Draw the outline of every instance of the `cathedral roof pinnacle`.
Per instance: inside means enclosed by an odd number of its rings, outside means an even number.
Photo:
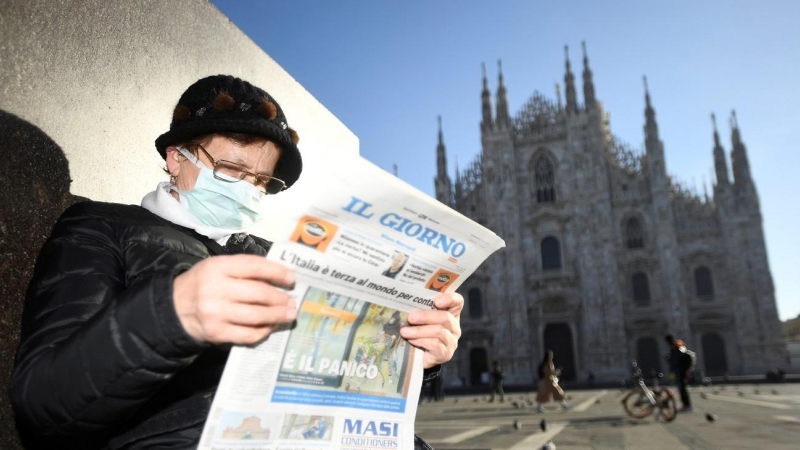
[[[586,67],[588,67],[588,59],[585,41],[583,41],[581,42],[583,55],[584,65]]]
[[[729,183],[727,163],[724,150],[721,144],[717,128],[716,117],[712,112],[711,116],[714,133],[714,146],[713,153],[715,165],[715,173],[718,186],[727,186]]]
[[[741,139],[740,131],[735,111],[732,109],[730,123],[732,130],[732,143],[733,147],[731,153],[731,160],[735,185],[745,187],[752,188],[752,185],[746,148]]]
[[[510,121],[510,117],[508,107],[507,94],[502,71],[502,61],[498,59],[498,73],[497,106],[497,112],[496,117],[498,121],[508,124]]]
[[[569,58],[569,54],[568,52],[569,50],[568,45],[565,45],[564,48],[565,57],[566,67],[567,72],[569,72],[571,71],[571,67]]]
[[[577,113],[577,101],[574,83],[574,77],[571,71],[571,68],[568,51],[568,45],[565,45],[564,49],[566,62],[565,61],[566,71],[565,78],[564,78],[566,94],[566,105],[567,113],[570,114]]]
[[[438,134],[437,157],[437,169],[438,177],[443,179],[447,178],[447,172],[446,151],[443,139],[442,122],[441,115],[437,116],[438,126]]]
[[[584,68],[583,75],[584,102],[585,102],[586,109],[590,109],[596,104],[595,94],[595,90],[593,82],[593,76],[589,64],[585,41],[582,41],[583,57]]]
[[[717,147],[721,147],[717,126],[715,114],[712,111],[711,116],[712,121],[714,136],[715,148]]]
[[[734,146],[735,146],[741,143],[741,139],[740,132],[736,115],[735,109],[732,109],[731,113],[730,124],[732,131],[732,141]]]
[[[557,81],[555,84],[556,97],[557,99],[558,110],[561,111],[563,107],[562,105],[561,92],[561,87],[560,85]]]
[[[646,103],[645,114],[646,121],[645,128],[646,137],[648,141],[652,139],[658,140],[658,129],[655,117],[655,112],[652,107],[647,80],[646,76],[643,76],[643,80],[645,92],[645,99]]]
[[[482,63],[483,83],[483,88],[481,96],[482,102],[482,128],[486,128],[491,127],[493,118],[492,119],[491,102],[491,96],[488,85],[488,80],[487,80],[485,63]]]

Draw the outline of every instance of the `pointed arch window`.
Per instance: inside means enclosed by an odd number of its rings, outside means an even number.
[[[638,306],[648,306],[650,303],[651,297],[649,285],[649,280],[646,274],[642,272],[637,272],[632,275],[632,286],[634,303]]]
[[[627,248],[630,249],[644,248],[644,231],[641,222],[636,218],[630,218],[627,222],[625,232]]]
[[[474,319],[478,319],[482,318],[483,314],[482,297],[482,291],[478,288],[471,288],[468,292],[467,298],[469,318]]]
[[[556,200],[555,181],[553,165],[547,157],[542,157],[535,163],[535,178],[537,201],[539,203],[544,203],[553,202]]]
[[[714,294],[714,287],[710,269],[704,266],[700,266],[694,270],[695,286],[697,296],[707,299],[711,299]]]
[[[545,270],[553,270],[562,268],[562,264],[560,248],[560,241],[556,238],[551,236],[544,238],[541,242],[541,247],[542,269]]]

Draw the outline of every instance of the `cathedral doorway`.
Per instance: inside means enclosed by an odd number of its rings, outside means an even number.
[[[702,338],[702,348],[705,366],[705,373],[709,376],[725,375],[728,371],[728,367],[724,341],[722,337],[715,333],[707,333]]]
[[[544,350],[551,349],[554,354],[554,363],[556,367],[562,367],[562,371],[560,379],[567,381],[575,380],[576,376],[575,358],[572,333],[568,324],[564,323],[547,324],[544,333]]]
[[[649,377],[653,372],[657,373],[661,371],[661,356],[659,352],[658,344],[656,339],[652,337],[645,337],[638,340],[636,352],[638,365],[645,377]]]
[[[473,348],[470,353],[470,363],[471,385],[474,386],[479,386],[483,384],[483,374],[485,373],[488,375],[489,370],[487,354],[485,348]]]

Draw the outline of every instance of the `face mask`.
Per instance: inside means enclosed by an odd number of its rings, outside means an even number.
[[[242,230],[248,228],[262,219],[262,209],[261,201],[266,195],[245,180],[229,183],[215,178],[213,171],[204,165],[193,155],[185,149],[177,148],[183,155],[200,169],[197,179],[193,188],[189,190],[178,190],[181,204],[200,221],[207,225],[218,228],[234,230]]]

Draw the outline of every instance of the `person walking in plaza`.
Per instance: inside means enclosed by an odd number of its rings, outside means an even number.
[[[670,371],[674,374],[676,383],[678,387],[683,407],[678,412],[692,412],[693,410],[689,393],[687,387],[687,380],[689,373],[693,368],[695,360],[694,352],[687,349],[683,341],[674,337],[670,333],[664,337],[670,348],[667,358],[669,363]]]
[[[559,401],[564,410],[568,410],[572,407],[565,400],[564,392],[558,383],[558,377],[561,373],[560,369],[556,369],[554,365],[554,351],[547,349],[544,357],[538,368],[539,381],[537,395],[537,412],[545,412],[544,404],[549,402],[551,398],[555,401]]]
[[[501,365],[499,361],[495,360],[493,363],[493,369],[490,375],[491,379],[491,383],[490,387],[491,391],[491,397],[489,401],[493,402],[496,394],[499,395],[499,402],[504,402],[503,377],[503,373]]]

